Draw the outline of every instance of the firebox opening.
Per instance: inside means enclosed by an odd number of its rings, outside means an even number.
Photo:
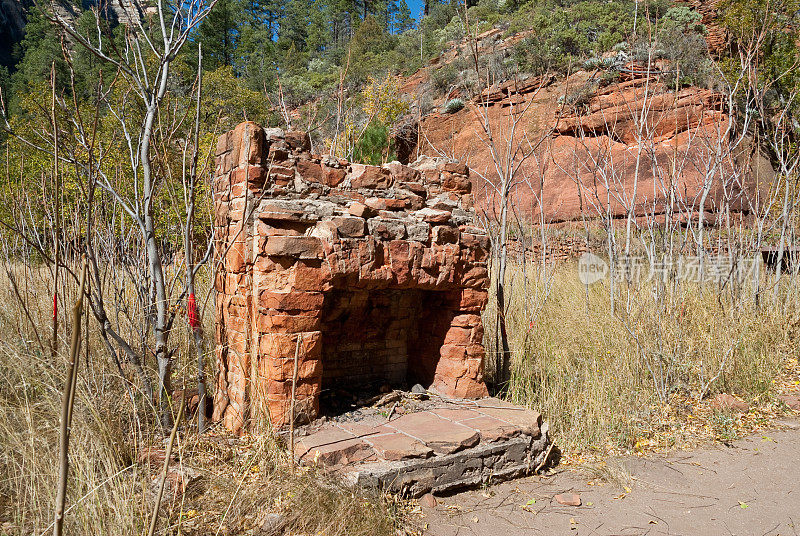
[[[427,388],[432,384],[441,346],[450,323],[451,317],[445,303],[445,293],[412,289],[333,289],[325,294],[322,316],[322,378],[320,408],[322,414],[336,415],[366,404],[369,399],[380,394],[382,389],[410,389],[416,382]]]

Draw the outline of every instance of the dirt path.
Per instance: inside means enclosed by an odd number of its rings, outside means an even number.
[[[501,484],[485,490],[477,490],[441,498],[435,508],[423,508],[426,535],[439,536],[510,535],[695,535],[800,535],[800,425],[788,421],[783,429],[734,442],[729,446],[720,446],[648,459],[628,458],[609,462],[609,466],[622,467],[632,478],[629,494],[618,485],[607,483],[600,485],[587,475],[567,470],[550,477],[533,477]],[[563,492],[580,494],[583,503],[580,507],[561,506],[552,497]]]

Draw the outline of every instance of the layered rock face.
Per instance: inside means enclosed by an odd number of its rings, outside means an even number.
[[[474,225],[469,170],[464,165],[444,159],[421,158],[411,167],[394,162],[379,168],[311,155],[308,135],[244,123],[218,139],[213,187],[216,251],[219,268],[215,284],[217,303],[215,418],[235,433],[243,431],[250,422],[268,417],[276,427],[289,422],[295,361],[297,374],[294,392],[296,418],[307,420],[318,416],[320,391],[376,382],[418,382],[446,396],[465,398],[486,396],[483,372],[482,328],[480,313],[487,300],[487,235]]]
[[[744,163],[744,148],[732,149],[730,143],[732,126],[724,95],[692,86],[676,91],[665,84],[658,70],[632,65],[616,81],[603,86],[599,80],[601,73],[580,72],[557,84],[551,77],[507,83],[481,95],[456,114],[431,114],[420,123],[421,153],[449,154],[468,164],[473,171],[476,202],[490,211],[496,203],[497,170],[494,160],[496,155],[514,154],[519,166],[511,193],[516,209],[538,220],[542,212],[545,222],[564,222],[599,217],[624,217],[631,206],[635,214],[686,219],[700,212],[715,214],[725,202],[732,210],[746,211],[758,184],[771,180],[768,162],[754,153],[752,162]],[[491,125],[497,144],[494,153],[486,142],[483,123]],[[513,147],[507,145],[516,119]]]

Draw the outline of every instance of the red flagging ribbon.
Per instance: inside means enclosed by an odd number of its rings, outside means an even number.
[[[192,292],[188,297],[187,304],[187,313],[189,325],[194,329],[197,329],[200,325],[198,312],[196,302],[195,296]]]
[[[57,321],[58,306],[57,305],[57,293],[54,293],[53,300],[53,321]]]

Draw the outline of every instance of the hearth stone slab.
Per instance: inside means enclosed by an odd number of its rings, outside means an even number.
[[[369,440],[379,457],[388,461],[394,461],[418,458],[427,458],[433,454],[433,450],[424,444],[408,435],[399,432],[390,434],[370,436]]]
[[[347,432],[337,428],[326,428],[312,435],[300,439],[295,445],[295,455],[301,463],[306,463],[310,460],[314,463],[320,463],[331,466],[342,465],[363,461],[369,459],[375,459],[375,453],[371,446],[361,439]]]
[[[419,440],[439,454],[450,454],[462,449],[475,446],[480,440],[480,434],[474,429],[468,428],[455,422],[444,419],[430,412],[427,411],[405,415],[388,423],[389,426]]]
[[[436,456],[423,460],[371,462],[343,467],[340,471],[345,481],[354,486],[383,490],[416,498],[428,492],[439,493],[456,489],[503,481],[531,474],[546,456],[549,439],[547,435],[548,425],[544,423],[538,440],[525,435],[506,440],[479,444],[475,447],[452,454]]]
[[[549,443],[548,426],[537,412],[492,398],[479,400],[442,400],[413,407],[408,413],[387,420],[379,408],[365,408],[353,415],[348,414],[300,430],[301,437],[295,446],[295,454],[302,465],[320,465],[354,485],[385,490],[413,496],[512,478],[530,473],[543,461]]]

